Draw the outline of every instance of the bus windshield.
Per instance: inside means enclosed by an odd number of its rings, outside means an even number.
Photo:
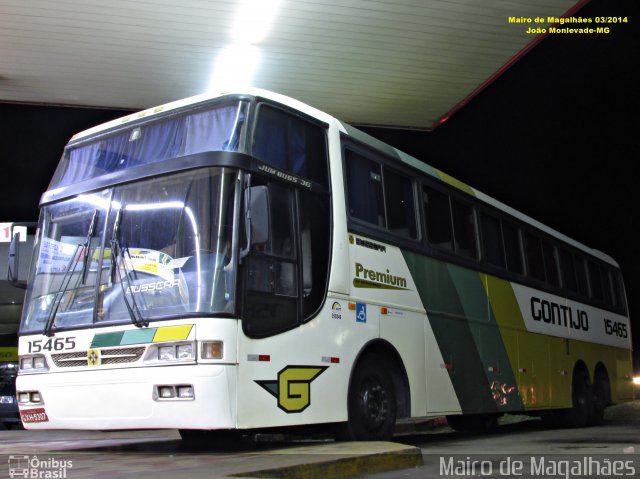
[[[242,141],[245,126],[248,102],[236,100],[214,105],[202,110],[196,110],[157,119],[92,139],[67,148],[53,177],[50,188],[56,188],[66,186],[108,174],[184,156],[210,151],[239,151],[243,148]]]
[[[34,264],[38,266],[32,269],[21,332],[38,332],[103,323],[119,323],[131,321],[138,324],[157,319],[189,315],[232,314],[235,307],[234,295],[236,274],[235,259],[234,222],[238,171],[227,168],[211,167],[179,173],[132,183],[86,194],[45,206],[42,210],[37,241],[34,250]]]

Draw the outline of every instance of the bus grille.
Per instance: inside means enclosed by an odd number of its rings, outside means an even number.
[[[130,348],[108,349],[100,349],[101,363],[103,365],[118,364],[135,362],[140,359],[145,350],[145,347],[128,347]],[[89,351],[80,351],[79,352],[52,354],[51,356],[54,363],[57,367],[75,367],[88,366],[87,355]]]

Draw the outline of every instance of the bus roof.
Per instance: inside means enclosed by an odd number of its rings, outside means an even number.
[[[122,126],[127,123],[205,102],[213,99],[231,95],[242,95],[267,99],[284,105],[318,119],[326,123],[335,125],[344,133],[374,149],[411,167],[429,175],[513,217],[601,260],[618,268],[618,263],[610,256],[574,240],[569,237],[518,211],[466,184],[408,154],[389,145],[346,123],[342,122],[328,114],[309,105],[290,97],[266,90],[255,88],[242,88],[244,89],[210,92],[154,107],[116,119],[83,131],[73,136],[70,144],[90,136]]]

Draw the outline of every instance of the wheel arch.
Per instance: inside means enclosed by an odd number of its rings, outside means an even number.
[[[588,366],[586,364],[582,359],[578,359],[575,363],[573,368],[572,377],[572,384],[574,379],[575,379],[577,375],[582,375],[586,378],[588,383],[591,384],[591,377]]]
[[[397,418],[403,418],[410,417],[411,413],[411,402],[410,387],[408,377],[404,363],[396,348],[390,342],[380,339],[375,339],[365,344],[357,355],[350,373],[349,382],[349,395],[351,388],[353,375],[361,362],[371,355],[382,357],[384,361],[388,361],[389,367],[388,369],[391,375],[396,395],[396,402]]]

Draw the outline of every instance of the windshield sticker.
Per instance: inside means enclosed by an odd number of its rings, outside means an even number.
[[[130,267],[135,271],[151,274],[162,278],[167,281],[173,281],[174,275],[173,267],[168,265],[173,261],[171,257],[163,252],[145,249],[137,249],[129,248],[125,259]]]
[[[152,328],[140,330],[130,330],[117,332],[96,334],[93,339],[90,348],[99,348],[137,344],[142,344],[173,341],[187,340],[193,328],[193,324]]]
[[[37,263],[37,273],[65,273],[72,262],[72,258],[81,247],[77,244],[59,241],[44,237],[42,240]],[[79,239],[80,243],[85,240]]]
[[[169,268],[175,269],[182,268],[188,260],[192,258],[192,256],[187,256],[189,257],[176,258],[172,259],[167,266]]]
[[[277,399],[279,408],[287,413],[299,413],[305,410],[311,403],[311,383],[326,370],[330,366],[287,366],[279,372],[277,380],[255,380],[256,383]]]

